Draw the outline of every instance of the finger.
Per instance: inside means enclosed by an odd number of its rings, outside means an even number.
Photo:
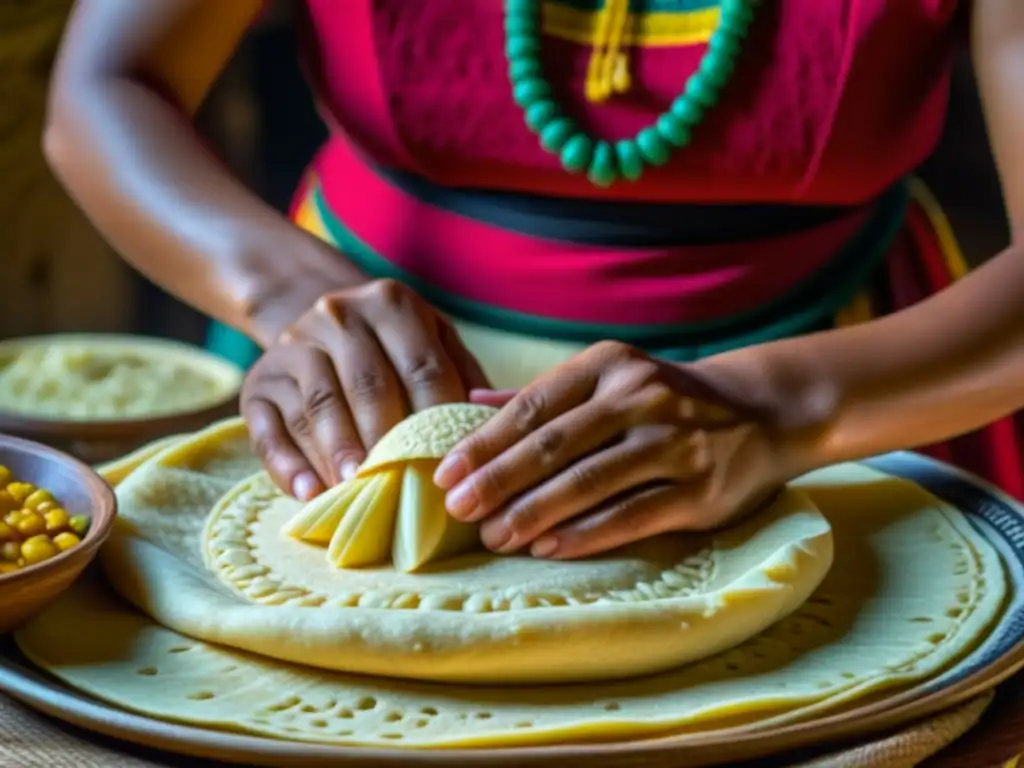
[[[394,369],[381,347],[376,336],[365,320],[355,312],[344,313],[344,309],[333,306],[324,309],[326,320],[317,330],[317,337],[330,356],[356,426],[363,448],[370,450],[387,431],[404,419],[408,412]]]
[[[324,489],[316,471],[296,445],[288,431],[280,411],[271,401],[257,395],[244,400],[241,410],[247,424],[254,452],[259,456],[264,467],[279,488],[303,501],[311,499]]]
[[[471,403],[490,406],[496,408],[500,408],[504,406],[514,397],[518,390],[512,389],[503,389],[499,390],[487,389],[472,389],[469,393],[469,400]]]
[[[485,389],[491,386],[488,378],[476,357],[463,343],[457,332],[447,321],[437,318],[438,337],[457,369],[466,392],[477,389]]]
[[[315,347],[307,347],[299,362],[296,379],[312,442],[315,446],[320,459],[319,465],[329,474],[323,479],[333,485],[354,475],[359,463],[365,456],[365,451],[333,363],[325,351]]]
[[[556,367],[520,391],[491,419],[457,444],[439,466],[434,477],[435,484],[448,491],[471,473],[560,415],[585,402],[592,394],[601,370],[590,365],[581,356]]]
[[[484,544],[495,551],[510,552],[523,548],[556,526],[642,487],[658,482],[667,483],[693,479],[702,472],[702,468],[691,463],[685,467],[676,458],[681,452],[677,434],[671,427],[656,426],[633,431],[623,440],[615,443],[574,463],[552,479],[512,501],[507,508],[485,521],[481,527],[481,538]]]
[[[268,378],[261,382],[260,393],[270,402],[274,404],[293,443],[316,473],[318,493],[332,484],[331,477],[333,473],[327,462],[323,459],[314,435],[312,422],[305,409],[297,379],[283,376]],[[293,372],[300,368],[302,355],[289,355],[284,362]]]
[[[459,371],[438,336],[436,318],[432,310],[415,296],[401,289],[395,288],[396,295],[368,303],[364,311],[404,390],[409,405],[414,412],[439,404],[465,401],[467,391]]]
[[[609,551],[628,544],[670,531],[683,529],[702,530],[707,527],[700,522],[699,509],[689,488],[676,485],[657,485],[634,492],[600,507],[537,539],[530,548],[533,556],[557,559],[575,559]]]
[[[452,516],[471,523],[483,519],[529,489],[559,474],[573,463],[622,433],[624,427],[622,414],[606,401],[589,401],[542,426],[475,471],[446,495],[446,507]]]

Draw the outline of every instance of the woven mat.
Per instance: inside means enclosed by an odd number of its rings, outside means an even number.
[[[86,734],[39,715],[0,694],[0,768],[177,768],[210,768],[219,764],[192,759],[157,755]],[[896,733],[869,743],[793,764],[789,768],[914,768],[964,734],[976,724],[992,700],[992,694],[986,694],[954,709]],[[974,762],[972,768],[988,768],[992,763]]]

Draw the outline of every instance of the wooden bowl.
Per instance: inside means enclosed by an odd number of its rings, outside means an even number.
[[[13,477],[51,491],[70,515],[88,515],[92,522],[81,543],[49,560],[0,577],[0,634],[12,630],[44,608],[75,580],[95,556],[100,546],[110,534],[116,514],[116,500],[113,490],[102,478],[86,465],[64,453],[37,443],[0,434],[0,463],[10,469]]]
[[[89,464],[95,464],[121,457],[148,443],[166,436],[197,431],[220,419],[237,414],[239,393],[244,373],[233,364],[194,346],[158,338],[104,334],[70,334],[21,338],[0,342],[0,362],[21,351],[41,345],[72,343],[99,348],[116,347],[127,351],[136,350],[142,355],[158,360],[171,359],[191,367],[215,381],[219,393],[197,407],[149,417],[128,417],[121,419],[81,419],[43,418],[0,407],[0,432],[44,443],[64,451]]]

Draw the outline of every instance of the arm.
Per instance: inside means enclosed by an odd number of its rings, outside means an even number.
[[[1017,0],[974,0],[973,49],[985,111],[1012,224],[1013,244],[981,268],[934,297],[894,315],[866,324],[726,354],[707,361],[706,374],[720,383],[762,381],[765,389],[754,398],[775,408],[785,449],[791,450],[794,472],[896,449],[926,445],[976,429],[1024,407],[1024,209],[1024,100],[1020,99],[1024,73],[1024,4]]]
[[[362,276],[335,251],[294,226],[233,178],[196,138],[189,121],[261,7],[262,0],[145,0],[79,0],[68,26],[52,82],[43,149],[56,174],[97,227],[134,267],[158,284],[204,312],[247,333],[264,346],[326,291],[360,282]]]

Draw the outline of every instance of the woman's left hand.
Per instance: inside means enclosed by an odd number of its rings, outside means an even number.
[[[520,391],[503,395],[483,393],[474,399],[503,406],[497,415],[454,448],[437,469],[434,482],[447,491],[448,512],[461,521],[481,522],[481,537],[486,547],[504,553],[528,549],[533,556],[566,559],[595,554],[664,532],[711,529],[760,507],[791,477],[791,466],[777,444],[772,415],[750,404],[758,384],[732,381],[725,387],[702,373],[701,364],[681,365],[655,359],[627,345],[605,342],[589,348]]]

